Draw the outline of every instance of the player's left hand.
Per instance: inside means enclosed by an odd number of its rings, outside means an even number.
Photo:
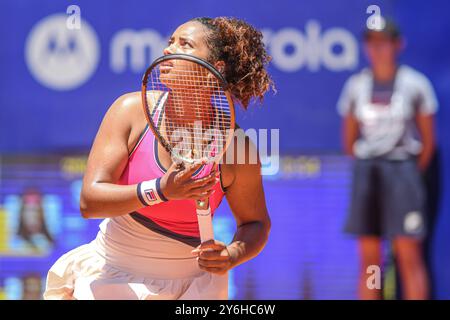
[[[201,244],[195,249],[191,251],[193,255],[196,255],[200,269],[212,273],[222,275],[226,273],[232,266],[233,259],[225,243],[215,240],[211,240]]]

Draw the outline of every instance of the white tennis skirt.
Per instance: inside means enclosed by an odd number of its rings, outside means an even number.
[[[206,272],[199,269],[196,257],[191,254],[192,247],[179,241],[164,236],[154,232],[141,225],[128,215],[106,219],[100,224],[100,230],[95,240],[90,243],[79,247],[65,254],[57,260],[48,272],[44,299],[80,299],[84,300],[99,299],[118,299],[122,300],[139,299],[145,300],[174,299],[190,300],[223,299],[228,299],[228,275],[217,275]]]

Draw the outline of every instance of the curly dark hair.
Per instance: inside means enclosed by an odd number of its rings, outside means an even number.
[[[267,53],[263,41],[263,36],[261,32],[243,20],[232,17],[220,17],[214,18],[200,17],[190,20],[199,22],[209,30],[206,41],[210,51],[209,61],[212,62],[223,60],[225,64],[225,69],[222,73],[229,85],[231,93],[235,99],[246,109],[253,98],[262,103],[265,92],[275,89],[273,82],[265,68],[272,58]]]

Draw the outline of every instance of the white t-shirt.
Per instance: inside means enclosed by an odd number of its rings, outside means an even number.
[[[365,69],[349,78],[344,85],[337,107],[340,115],[345,116],[351,112],[356,118],[359,124],[360,136],[353,146],[355,157],[363,159],[368,159],[376,157],[381,157],[394,160],[405,160],[420,153],[422,146],[417,138],[417,131],[414,118],[417,113],[424,114],[434,114],[438,107],[436,96],[429,80],[422,74],[408,66],[403,65],[398,68],[394,81],[390,83],[378,83],[373,80],[371,69]]]

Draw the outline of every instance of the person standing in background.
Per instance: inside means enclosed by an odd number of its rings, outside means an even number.
[[[364,33],[364,47],[370,66],[349,78],[345,84],[338,102],[338,110],[343,119],[343,141],[346,154],[355,158],[353,173],[352,196],[350,211],[345,227],[345,231],[358,237],[360,261],[359,295],[361,299],[381,299],[381,289],[372,289],[367,286],[368,277],[367,268],[372,265],[382,266],[381,239],[389,239],[392,243],[402,285],[404,299],[427,299],[429,295],[429,282],[421,247],[426,234],[425,203],[425,191],[421,173],[427,168],[435,150],[434,117],[438,105],[431,83],[424,75],[410,67],[398,64],[398,56],[403,46],[401,34],[394,22],[382,18],[378,29],[366,29]]]

